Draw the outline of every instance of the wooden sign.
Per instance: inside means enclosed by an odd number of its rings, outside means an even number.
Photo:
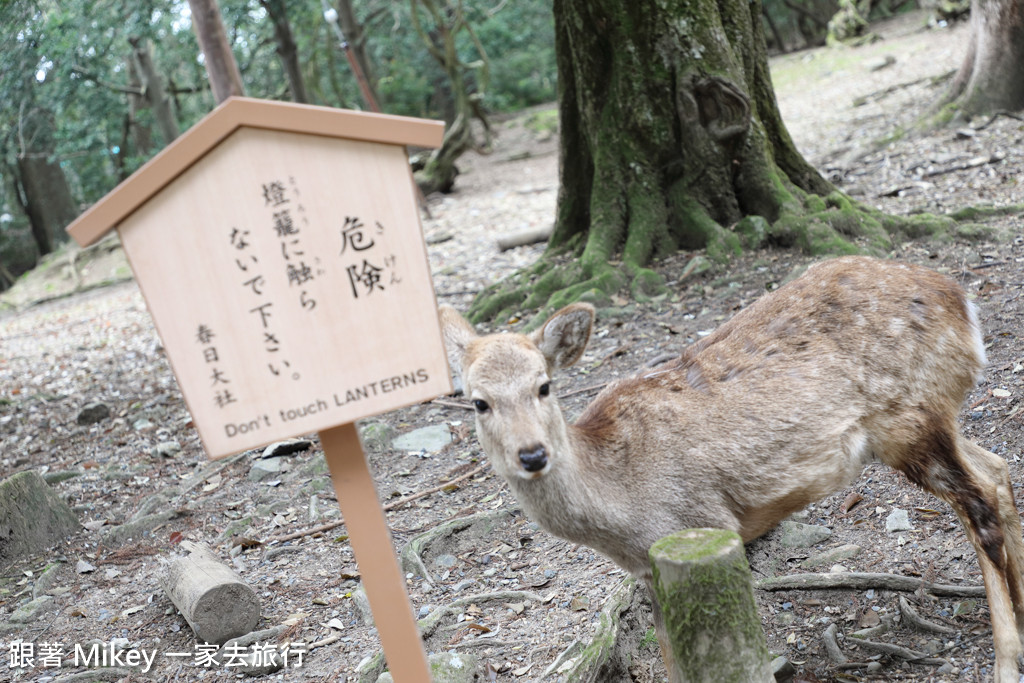
[[[399,683],[419,683],[431,679],[421,641],[354,421],[452,391],[405,145],[433,147],[441,143],[444,124],[407,118],[232,97],[70,225],[68,231],[84,247],[116,227],[208,455],[219,457],[292,436],[318,431],[391,673]]]
[[[191,149],[178,163],[155,163],[139,172],[167,177],[158,189],[116,221],[121,239],[207,452],[215,458],[296,435],[313,432],[449,393],[450,381],[437,319],[435,301],[404,144],[440,141],[440,126],[422,121],[422,131],[395,117],[372,117],[370,131],[353,138],[345,126],[354,116],[367,129],[366,115],[327,109],[340,117],[329,130],[310,135],[298,114],[317,109],[255,100],[231,99],[213,115],[236,121],[235,129],[211,145],[201,133],[208,121],[196,125],[202,139],[198,145],[185,138],[174,144]],[[88,214],[68,229],[77,238],[89,228]]]

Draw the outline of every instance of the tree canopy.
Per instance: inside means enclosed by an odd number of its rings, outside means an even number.
[[[191,21],[188,0],[65,0],[14,0],[0,3],[0,161],[0,263],[23,271],[36,257],[22,246],[29,229],[18,159],[28,153],[54,163],[64,174],[74,207],[84,207],[100,198],[168,143],[176,131],[184,131],[215,106]],[[504,3],[451,0],[447,3],[330,0],[326,5],[349,10],[362,31],[355,38],[373,66],[371,77],[385,112],[453,121],[452,87],[443,67],[432,58],[416,24],[427,34],[441,30],[427,9],[436,8],[442,15],[457,9],[471,26],[491,61],[484,105],[491,110],[510,110],[555,99],[555,71],[551,6],[538,0]],[[301,79],[304,100],[314,104],[358,109],[366,107],[333,28],[324,20],[322,0],[220,0],[219,5],[247,95],[270,99],[295,99],[296,79]],[[464,35],[454,45],[465,64],[480,60],[471,39]],[[480,87],[471,73],[464,85],[471,93]],[[164,105],[154,101],[154,84],[163,92]],[[284,54],[287,39],[296,58],[290,63]]]

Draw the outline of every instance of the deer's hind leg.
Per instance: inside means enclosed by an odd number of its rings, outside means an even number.
[[[990,452],[966,438],[961,437],[958,442],[959,450],[970,464],[984,472],[996,493],[997,513],[1004,538],[1004,551],[1006,558],[1006,575],[1014,612],[1018,634],[1024,647],[1024,573],[1024,541],[1019,511],[1016,506],[1007,464],[1004,459]]]
[[[883,459],[902,471],[915,483],[951,505],[965,528],[967,536],[975,550],[985,585],[990,611],[996,662],[994,680],[998,683],[1019,683],[1019,662],[1024,661],[1024,648],[1020,628],[1024,621],[1024,589],[1020,572],[1023,565],[1021,527],[1013,500],[1006,464],[1003,460],[958,435],[953,421],[926,414],[914,421],[919,428],[907,447],[897,454],[889,453]]]

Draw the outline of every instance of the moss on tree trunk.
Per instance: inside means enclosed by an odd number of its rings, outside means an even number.
[[[560,187],[555,228],[541,262],[486,290],[475,301],[469,316],[477,321],[539,308],[537,322],[556,306],[581,298],[601,304],[611,293],[627,288],[639,300],[664,291],[659,277],[646,267],[654,259],[682,249],[705,248],[712,261],[723,262],[745,249],[769,244],[799,248],[810,253],[883,251],[891,245],[890,233],[903,224],[850,201],[817,173],[797,151],[781,119],[770,78],[758,0],[637,0],[554,0],[561,128]]]

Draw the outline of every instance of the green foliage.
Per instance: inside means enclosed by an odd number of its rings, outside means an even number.
[[[140,90],[131,65],[131,37],[151,40],[153,61],[171,98],[178,127],[184,132],[214,107],[186,0],[0,0],[0,137],[0,186],[11,190],[0,194],[0,213],[12,217],[0,223],[0,263],[22,262],[32,246],[10,249],[29,234],[18,193],[17,158],[25,152],[44,153],[59,160],[77,202],[84,207],[98,200],[166,145],[147,105],[130,107],[131,92]],[[540,0],[499,3],[464,0],[461,7],[491,59],[491,75],[486,92],[477,92],[486,111],[504,111],[555,99],[556,76],[551,5]],[[410,19],[410,2],[370,0],[352,3],[366,34],[366,45],[384,112],[444,119],[449,97],[445,74],[428,54]],[[314,104],[366,109],[343,50],[324,20],[320,0],[284,0],[310,99]],[[287,100],[289,89],[269,16],[259,0],[218,0],[248,96]],[[459,43],[460,56],[468,62],[479,58],[467,38]]]

